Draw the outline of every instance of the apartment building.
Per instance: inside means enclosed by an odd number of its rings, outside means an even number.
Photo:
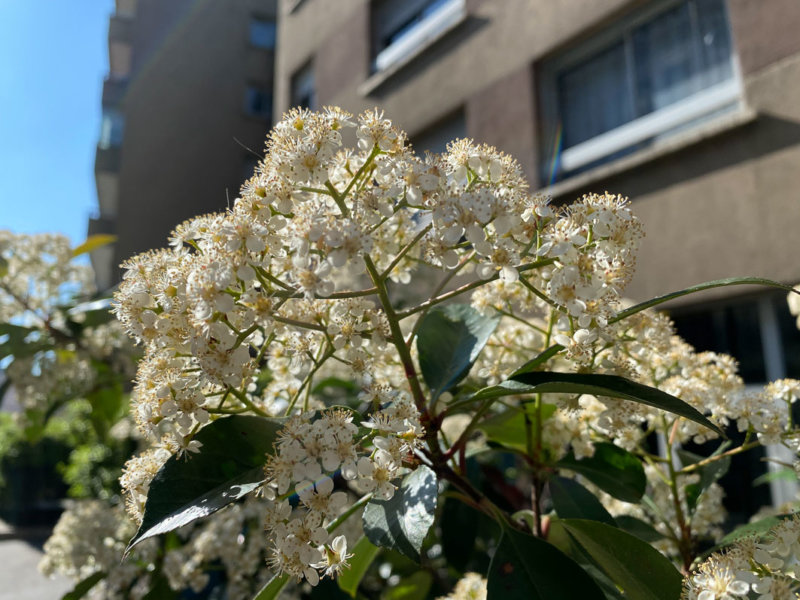
[[[108,28],[109,72],[103,86],[101,135],[98,142],[95,166],[99,213],[90,222],[89,233],[113,233],[118,242],[91,253],[100,288],[107,288],[117,282],[119,262],[146,249],[163,246],[174,225],[194,215],[223,209],[236,197],[241,182],[252,173],[271,123],[276,27],[276,0],[117,0]]]
[[[496,146],[518,158],[533,188],[563,204],[587,192],[609,191],[630,197],[646,231],[636,275],[627,293],[638,301],[711,280],[753,274],[791,284],[800,281],[800,264],[795,242],[800,222],[800,3],[795,0],[292,0],[280,0],[275,92],[275,115],[295,105],[319,107],[333,103],[355,113],[378,105],[407,132],[417,149],[442,150],[447,140],[464,135]],[[668,305],[681,333],[698,348],[731,353],[739,359],[745,380],[754,383],[800,374],[800,337],[785,305],[785,293],[760,288],[727,287],[699,296],[684,297]],[[772,485],[773,499],[785,499],[792,491]]]

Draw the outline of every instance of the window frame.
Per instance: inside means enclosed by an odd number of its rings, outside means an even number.
[[[444,4],[424,19],[414,25],[403,35],[385,48],[379,50],[374,46],[377,38],[376,24],[374,18],[374,6],[370,25],[371,29],[372,48],[371,67],[374,73],[384,73],[400,67],[410,61],[422,51],[445,35],[466,19],[466,0],[447,0]]]
[[[266,88],[260,84],[251,82],[246,84],[244,96],[244,111],[247,116],[253,118],[263,119],[271,122],[274,109],[274,94],[272,90]],[[261,112],[257,112],[252,109],[251,97],[251,93],[261,94],[267,103],[266,110]]]
[[[671,9],[694,0],[661,0],[621,18],[606,28],[553,57],[538,63],[538,95],[540,121],[542,125],[539,146],[543,159],[539,166],[545,184],[549,186],[585,173],[584,166],[590,171],[627,158],[634,154],[650,150],[661,142],[677,137],[677,129],[698,121],[695,126],[690,126],[686,132],[707,126],[715,121],[730,118],[731,113],[742,113],[746,111],[743,80],[729,20],[728,25],[731,42],[730,62],[732,71],[731,77],[669,105],[629,121],[615,128],[565,149],[560,146],[560,135],[562,119],[558,95],[558,75],[568,69],[581,63],[622,41],[627,57],[632,51],[632,35],[637,28],[653,21]],[[643,143],[645,148],[635,149],[619,158],[601,161],[606,157],[629,149]],[[634,73],[629,67],[625,75],[630,79]],[[719,116],[712,116],[716,111],[723,111]]]

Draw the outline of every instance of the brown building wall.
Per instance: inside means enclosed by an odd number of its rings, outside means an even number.
[[[629,290],[631,297],[642,299],[707,280],[738,275],[757,275],[789,282],[800,281],[800,260],[794,260],[792,237],[800,228],[800,34],[800,3],[795,0],[728,0],[728,12],[744,88],[744,103],[752,114],[715,133],[675,140],[671,151],[656,152],[624,169],[619,165],[575,184],[554,188],[557,201],[568,201],[584,192],[608,190],[630,196],[647,230],[635,279]],[[542,61],[591,37],[629,12],[649,4],[644,0],[470,0],[467,20],[378,85],[369,70],[369,0],[342,0],[333,10],[326,0],[305,0],[290,14],[284,9],[276,68],[278,90],[276,115],[289,107],[288,81],[294,71],[311,58],[317,61],[318,105],[336,104],[354,112],[378,105],[412,136],[461,106],[465,110],[467,134],[516,156],[536,189],[539,155],[536,71]],[[726,288],[717,295],[740,294],[742,288]]]
[[[261,154],[269,126],[268,119],[250,116],[245,112],[245,95],[248,82],[271,90],[273,71],[273,52],[252,47],[249,41],[249,25],[253,16],[269,16],[274,9],[273,3],[261,0],[195,0],[166,8],[163,0],[140,0],[135,21],[135,35],[144,49],[140,54],[134,46],[134,69],[122,106],[125,117],[125,130],[121,152],[115,264],[134,254],[153,247],[165,247],[168,234],[175,225],[193,215],[222,210],[233,201],[244,178],[244,167],[249,148]]]

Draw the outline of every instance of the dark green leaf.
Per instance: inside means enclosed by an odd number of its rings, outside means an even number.
[[[545,363],[565,348],[559,344],[554,344],[543,351],[538,355],[525,363],[511,374],[510,377],[536,370],[536,368]]]
[[[525,452],[527,448],[527,435],[526,414],[531,425],[532,433],[536,431],[536,415],[531,403],[518,408],[508,409],[487,419],[480,423],[479,427],[486,435],[489,440],[506,447],[515,449]],[[557,407],[552,404],[543,404],[541,414],[542,421],[547,420],[555,411]]]
[[[106,577],[106,572],[99,571],[90,575],[77,583],[71,591],[62,596],[61,600],[78,600],[83,597],[101,580]]]
[[[644,541],[649,543],[663,539],[664,535],[657,531],[653,526],[646,522],[633,516],[625,515],[615,517],[616,524],[622,529]]]
[[[562,519],[586,519],[599,521],[615,527],[615,521],[602,504],[589,490],[574,480],[557,476],[550,479],[549,484],[553,505],[557,515]]]
[[[470,397],[470,402],[475,402],[483,400],[498,398],[507,396],[528,394],[532,393],[531,386],[512,380],[507,380],[496,385],[483,388],[477,391],[474,395]]]
[[[442,551],[449,565],[460,571],[464,571],[472,557],[478,532],[479,516],[475,510],[466,504],[453,498],[448,498],[444,505],[440,519]]]
[[[490,566],[488,575],[487,598],[494,600],[584,600],[602,598],[603,592],[586,572],[576,563],[548,542],[508,528],[503,534]]]
[[[754,285],[774,287],[788,291],[792,291],[793,288],[775,281],[756,277],[736,277],[707,282],[674,292],[640,303],[620,312],[617,316],[609,320],[609,323],[614,323],[626,318],[641,311],[674,299],[682,296],[714,288],[738,285]]]
[[[348,593],[351,597],[355,598],[361,581],[372,563],[379,553],[380,549],[371,543],[367,537],[362,536],[352,549],[352,556],[348,559],[349,567],[343,571],[337,580],[341,590]]]
[[[682,586],[682,577],[669,560],[647,543],[621,530],[596,521],[576,519],[561,520],[561,525],[565,528],[574,541],[580,545],[607,576],[622,589],[627,600],[674,600],[680,597]]]
[[[128,550],[144,539],[173,530],[192,521],[209,515],[257,488],[264,480],[263,468],[268,454],[272,454],[275,435],[282,426],[282,420],[252,416],[236,415],[217,420],[200,430],[194,439],[202,444],[199,453],[182,457],[172,456],[160,469],[151,483],[145,506],[143,521],[137,533],[131,541]]]
[[[422,465],[406,476],[390,500],[373,500],[366,504],[362,518],[365,535],[374,545],[393,549],[419,563],[422,544],[427,533],[433,523],[437,500],[437,479],[435,473],[426,466]]]
[[[724,437],[724,433],[715,425],[693,407],[674,396],[655,388],[638,383],[616,375],[543,372],[528,372],[512,378],[531,387],[527,393],[555,393],[588,394],[618,398],[637,402],[679,415],[711,429]]]
[[[577,460],[571,452],[557,463],[556,467],[568,469],[581,475],[617,499],[629,502],[638,503],[644,493],[647,481],[641,461],[629,452],[613,444],[607,443],[596,443],[594,455]]]
[[[703,492],[707,490],[710,486],[726,474],[729,469],[731,461],[731,456],[726,456],[717,460],[707,464],[696,471],[700,476],[700,482],[690,484],[685,487],[687,503],[690,513],[694,512],[698,501]],[[683,449],[677,449],[676,452],[684,467],[693,464],[698,463],[705,458]]]
[[[465,304],[453,304],[434,308],[424,316],[417,335],[417,346],[421,371],[425,381],[431,391],[433,401],[454,386],[467,375],[472,365],[499,323],[499,315],[488,316]]]
[[[269,581],[258,593],[253,600],[273,600],[277,599],[283,589],[289,581],[289,575],[285,573],[279,575],[277,574],[272,577]]]
[[[381,600],[424,600],[427,596],[433,581],[431,573],[424,571],[417,571],[417,572],[403,578],[394,586],[387,588],[381,595]]]

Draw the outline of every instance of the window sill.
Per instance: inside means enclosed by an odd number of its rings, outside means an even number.
[[[454,30],[462,25],[467,19],[467,13],[466,9],[462,4],[459,14],[445,26],[434,35],[426,39],[417,46],[414,50],[384,69],[376,72],[372,75],[357,88],[357,92],[362,96],[367,97],[379,88],[397,73],[403,69],[424,52]]]
[[[733,113],[722,116],[691,130],[657,142],[649,147],[610,163],[599,166],[586,172],[550,186],[541,188],[537,191],[553,198],[558,198],[589,186],[597,182],[617,175],[662,157],[667,156],[701,142],[754,122],[759,114],[752,109],[745,107]]]

